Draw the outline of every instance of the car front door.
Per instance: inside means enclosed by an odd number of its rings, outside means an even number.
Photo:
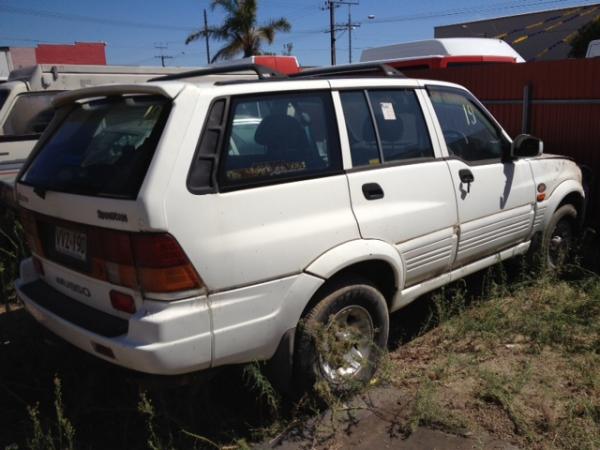
[[[405,264],[405,287],[448,271],[454,258],[457,242],[457,222],[456,205],[451,178],[445,161],[439,157],[439,148],[434,146],[438,142],[431,139],[431,118],[423,114],[421,103],[426,95],[423,89],[403,88],[376,88],[359,90],[340,90],[339,96],[346,128],[341,131],[343,145],[348,145],[353,167],[347,173],[353,209],[363,239],[379,239],[396,246]],[[345,130],[347,141],[343,138]]]
[[[528,238],[533,224],[535,192],[534,183],[528,161],[523,160],[503,161],[503,154],[511,143],[502,129],[469,92],[454,88],[429,86],[428,91],[448,153],[447,163],[452,177],[457,200],[460,231],[457,255],[454,265],[459,266],[517,244]]]

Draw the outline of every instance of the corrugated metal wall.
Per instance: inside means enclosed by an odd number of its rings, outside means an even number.
[[[529,114],[529,133],[543,138],[546,152],[566,155],[572,157],[579,163],[590,167],[595,175],[594,202],[590,211],[597,221],[600,217],[600,58],[592,59],[568,60],[514,64],[500,64],[411,71],[407,76],[453,82],[463,85],[472,91],[486,106],[513,137],[523,132],[523,103],[525,86],[529,86],[530,103]]]

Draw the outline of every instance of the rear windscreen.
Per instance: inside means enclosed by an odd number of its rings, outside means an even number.
[[[132,96],[103,99],[75,105],[55,131],[45,142],[27,169],[20,181],[39,189],[85,195],[134,199],[138,193],[152,158],[170,108],[170,102],[163,97],[151,96]]]

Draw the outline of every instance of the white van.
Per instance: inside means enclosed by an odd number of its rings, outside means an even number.
[[[149,83],[93,87],[61,94],[52,101],[58,112],[17,179],[17,198],[32,257],[22,261],[15,290],[29,311],[41,324],[80,348],[107,361],[142,372],[169,375],[270,359],[305,385],[321,378],[335,386],[350,379],[365,381],[371,377],[388,337],[389,315],[426,292],[515,255],[525,254],[539,235],[548,263],[558,265],[575,233],[586,206],[581,171],[571,159],[542,155],[541,140],[523,134],[513,141],[477,99],[463,87],[450,83],[405,78],[391,68],[376,64],[308,70],[290,77],[259,74],[260,79],[248,80],[232,74],[218,81],[209,77],[222,67],[167,77]],[[338,340],[342,355],[326,351],[333,342]],[[367,73],[373,68],[383,69],[384,77]]]

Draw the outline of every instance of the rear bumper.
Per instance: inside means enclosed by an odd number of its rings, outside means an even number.
[[[21,265],[21,277],[16,283],[17,294],[33,317],[52,332],[83,350],[115,364],[131,369],[151,374],[166,375],[182,374],[210,368],[212,340],[210,325],[210,316],[206,298],[202,297],[166,304],[150,302],[149,307],[141,310],[127,320],[108,315],[102,316],[94,309],[98,323],[93,324],[86,312],[89,307],[81,304],[54,289],[36,277],[30,260],[24,260]],[[73,308],[64,308],[69,303],[76,306]]]

